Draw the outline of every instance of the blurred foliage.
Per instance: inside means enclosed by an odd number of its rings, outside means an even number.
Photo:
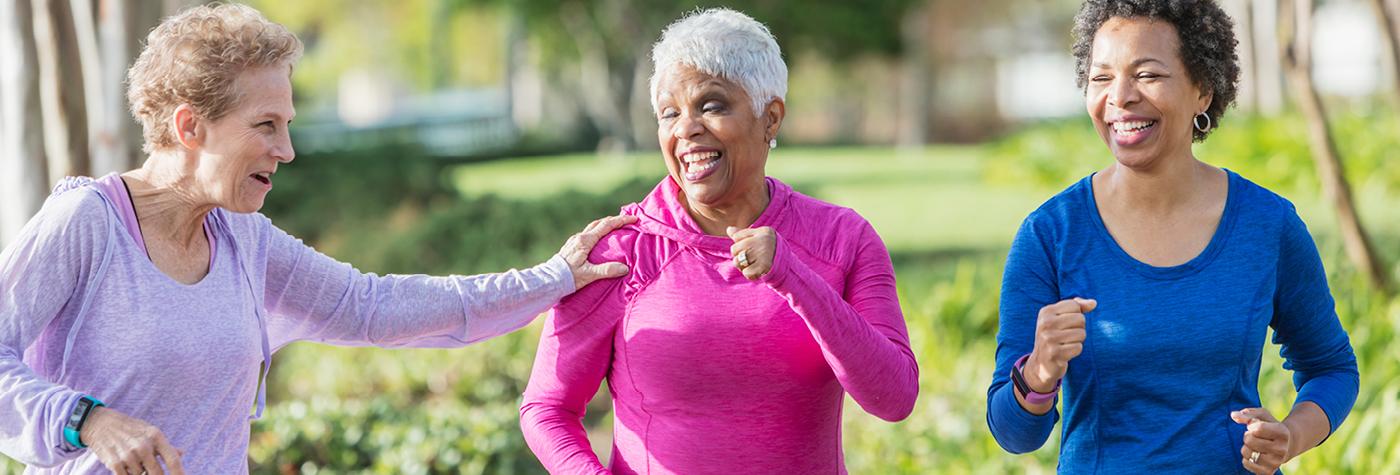
[[[464,10],[442,0],[401,0],[393,2],[347,2],[336,0],[300,0],[293,2],[266,0],[248,0],[249,4],[296,33],[306,45],[304,57],[298,63],[293,77],[299,99],[334,99],[342,76],[349,71],[370,71],[390,77],[418,92],[450,87],[476,87],[496,85],[504,79],[507,59],[506,28],[497,11],[488,9]]]
[[[1304,119],[1296,113],[1269,118],[1232,112],[1205,141],[1195,145],[1195,155],[1199,160],[1233,170],[1261,185],[1279,190],[1320,190],[1307,139]],[[1061,188],[1109,164],[1112,156],[1086,116],[1028,127],[991,147],[992,157],[987,167],[987,177],[992,183],[1015,184],[1033,183],[1044,186]],[[1392,109],[1379,104],[1355,109],[1332,116],[1330,126],[1351,182],[1358,188],[1374,182],[1393,189],[1400,189],[1400,169],[1388,160],[1400,146],[1400,116]]]
[[[331,255],[342,256],[364,270],[383,273],[478,273],[532,265],[555,253],[567,237],[599,217],[617,213],[622,205],[640,198],[655,185],[655,178],[629,180],[604,193],[587,193],[565,188],[532,200],[504,198],[489,194],[464,200],[453,186],[450,163],[429,159],[412,150],[369,150],[332,156],[307,156],[282,169],[277,176],[279,191],[273,194],[263,211],[281,227]]]

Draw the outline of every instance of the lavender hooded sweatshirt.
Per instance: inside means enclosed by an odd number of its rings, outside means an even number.
[[[260,214],[237,214],[216,208],[205,221],[215,251],[207,277],[192,286],[178,283],[157,269],[123,224],[121,209],[131,207],[109,195],[121,179],[109,174],[104,187],[89,178],[66,179],[0,257],[0,452],[30,466],[26,473],[106,473],[106,469],[90,451],[70,446],[63,438],[63,424],[81,394],[92,395],[112,408],[157,426],[184,455],[182,461],[188,473],[246,473],[250,420],[261,414],[267,365],[273,352],[296,340],[389,347],[457,347],[516,330],[574,289],[568,265],[559,256],[528,270],[473,276],[374,275],[364,273],[321,254],[281,230]]]

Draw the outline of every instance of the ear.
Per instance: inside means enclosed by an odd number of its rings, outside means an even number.
[[[1202,88],[1198,97],[1198,104],[1197,111],[1203,112],[1209,109],[1213,101],[1213,91],[1205,88]]]
[[[786,113],[784,100],[780,98],[774,98],[766,106],[760,119],[763,121],[764,127],[765,137],[768,141],[776,138]]]
[[[170,118],[171,128],[176,135],[176,142],[186,149],[191,150],[201,147],[204,137],[204,123],[189,104],[180,104],[172,113]]]

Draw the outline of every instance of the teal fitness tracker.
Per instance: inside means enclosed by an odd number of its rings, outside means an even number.
[[[106,405],[100,401],[87,395],[82,395],[79,399],[72,412],[66,422],[63,431],[66,441],[74,447],[81,448],[86,448],[86,445],[81,442],[80,435],[81,430],[91,412],[97,407]]]

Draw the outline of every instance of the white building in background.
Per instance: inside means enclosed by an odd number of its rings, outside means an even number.
[[[1076,86],[1073,72],[1075,67],[1073,57],[1064,53],[1028,53],[1000,59],[997,63],[997,85],[998,111],[1004,117],[1014,120],[1029,120],[1071,116],[1085,113],[1083,93]]]
[[[1381,36],[1377,18],[1369,6],[1361,2],[1332,2],[1319,7],[1315,14],[1313,46],[1313,77],[1322,93],[1350,97],[1363,97],[1379,92],[1388,71],[1383,66]]]

